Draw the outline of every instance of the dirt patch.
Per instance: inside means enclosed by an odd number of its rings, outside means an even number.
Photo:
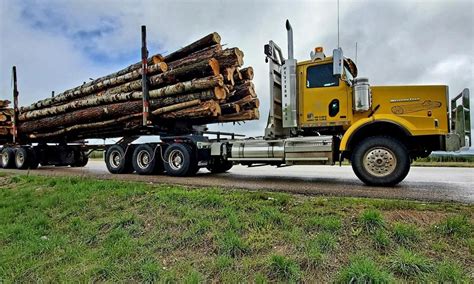
[[[408,223],[413,224],[419,226],[430,226],[439,223],[446,218],[449,214],[445,212],[424,211],[410,210],[395,210],[391,211],[387,211],[383,212],[384,217],[389,223],[398,222]]]

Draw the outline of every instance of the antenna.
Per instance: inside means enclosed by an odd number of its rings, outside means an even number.
[[[357,62],[358,50],[358,42],[356,42],[355,45],[355,63],[357,66]]]
[[[337,33],[338,49],[340,46],[340,30],[339,25],[340,27],[339,22],[339,0],[337,0]]]

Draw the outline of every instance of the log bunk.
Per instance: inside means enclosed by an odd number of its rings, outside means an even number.
[[[252,80],[254,75],[252,67],[241,68],[243,64],[243,53],[238,47],[222,49],[220,34],[212,33],[184,47],[165,56],[158,54],[148,57],[146,70],[148,85],[150,116],[149,126],[168,131],[184,125],[189,129],[194,125],[252,120],[259,118],[259,103]],[[69,141],[86,138],[119,137],[136,129],[142,129],[143,96],[142,85],[142,61],[116,72],[65,91],[53,97],[38,101],[28,106],[20,108],[18,119],[18,132],[34,140],[52,139],[66,137]]]

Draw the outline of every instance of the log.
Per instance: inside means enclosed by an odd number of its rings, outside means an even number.
[[[232,103],[225,103],[227,104],[222,104],[220,105],[222,112],[223,115],[227,114],[236,113],[240,112],[240,106],[238,104]]]
[[[241,74],[242,77],[241,80],[253,80],[254,76],[254,74],[253,67],[247,67],[239,70]]]
[[[174,69],[187,65],[194,64],[200,61],[205,60],[212,57],[219,52],[222,51],[222,47],[219,43],[215,45],[211,46],[193,53],[184,58],[176,60],[171,62],[167,62],[168,66],[170,69]]]
[[[251,110],[246,110],[238,113],[232,114],[222,115],[217,118],[218,123],[219,122],[228,122],[237,121],[254,120],[259,119],[259,113],[258,109],[253,109]]]
[[[126,121],[131,120],[135,118],[141,118],[143,113],[135,113],[133,114],[124,116],[114,119],[99,122],[84,124],[79,124],[68,127],[57,131],[46,133],[30,134],[29,137],[34,139],[57,136],[70,132],[79,130],[92,129],[101,129],[106,131],[105,127]],[[192,101],[174,105],[170,107],[165,107],[157,109],[152,113],[162,114],[176,110],[192,106],[198,105],[200,102],[200,100],[194,100]]]
[[[29,121],[33,119],[38,119],[44,117],[56,115],[85,108],[116,102],[142,99],[142,92],[136,92],[124,93],[109,95],[98,95],[86,99],[73,101],[66,104],[43,109],[35,110],[23,113],[19,116],[19,121]],[[221,87],[222,77],[220,76],[213,76],[186,82],[180,83],[162,88],[149,91],[150,98],[155,98],[174,95],[181,93],[209,89],[213,88],[213,93],[217,99],[223,99],[227,96],[225,90]]]
[[[246,81],[238,85],[234,85],[233,89],[229,95],[229,101],[235,101],[247,96],[257,97],[254,87],[254,84],[250,81]]]
[[[220,44],[221,38],[219,34],[215,32],[214,32],[178,50],[164,57],[165,62],[169,62],[177,60],[185,57],[197,51],[216,44]]]
[[[7,115],[3,114],[0,113],[0,122],[4,122],[8,120],[9,118]]]
[[[152,112],[153,115],[162,115],[162,114],[174,111],[185,108],[197,105],[201,103],[201,101],[200,99],[196,99],[194,100],[193,100],[176,104],[167,106],[165,107],[159,108],[153,111]]]
[[[94,92],[90,90],[92,90],[94,85],[100,84],[104,81],[110,80],[114,78],[122,76],[141,68],[141,62],[131,65],[121,70],[100,78],[93,80],[82,85],[65,91],[51,98],[41,100],[29,106],[23,107],[21,109],[22,112],[43,108],[49,106],[60,103],[68,101],[75,98],[87,95],[88,93],[84,93],[83,89],[86,89],[90,92]],[[148,60],[149,68],[154,65],[160,65],[152,68],[156,68],[156,70],[159,70],[165,66],[168,66],[164,63],[161,63],[164,58],[158,54],[153,56]]]
[[[237,67],[228,67],[221,70],[221,72],[224,78],[224,82],[227,84],[234,85],[234,75],[236,68]]]
[[[167,85],[176,83],[182,81],[186,81],[194,78],[198,78],[211,75],[217,75],[220,73],[219,68],[219,64],[217,60],[213,58],[203,61],[202,61],[192,65],[184,66],[182,68],[174,69],[164,73],[157,75],[149,77],[149,81],[150,87],[161,87]],[[121,93],[133,91],[137,90],[141,90],[141,80],[135,80],[116,87],[111,89],[107,90],[106,95],[111,94]]]
[[[63,126],[68,126],[77,123],[85,123],[109,119],[117,117],[127,113],[136,113],[141,111],[142,107],[142,100],[137,100],[92,107],[86,109],[78,110],[54,116],[45,117],[37,120],[28,121],[20,123],[19,127],[19,131],[26,133],[38,132],[44,129],[52,129]],[[216,96],[215,90],[208,90],[201,92],[184,95],[180,95],[173,99],[167,98],[163,98],[154,94],[154,91],[159,91],[160,89],[150,91],[150,107],[152,108],[161,107],[166,105],[184,102],[197,99],[211,99]]]
[[[231,67],[242,66],[243,62],[243,58],[244,54],[240,49],[236,48],[228,48],[230,49],[219,50],[211,49],[193,54],[189,55],[189,56],[174,62],[169,62],[168,65],[170,69],[174,69],[182,67],[191,64],[212,58],[216,58],[219,62],[221,68]]]
[[[177,119],[182,118],[193,119],[206,117],[216,117],[221,114],[221,110],[219,105],[216,101],[211,100],[203,102],[198,106],[181,110],[169,113],[161,116],[162,118],[169,119]]]
[[[237,82],[241,82],[242,80],[242,75],[239,69],[240,68],[236,68],[236,71],[235,69],[233,80],[234,78],[234,85]]]
[[[8,100],[0,100],[0,108],[4,108],[8,107],[8,106],[11,102]]]

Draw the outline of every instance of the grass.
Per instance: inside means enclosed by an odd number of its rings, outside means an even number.
[[[169,282],[173,283],[232,282],[257,283],[280,282],[346,282],[351,279],[354,283],[402,281],[422,277],[428,282],[472,282],[474,237],[472,231],[473,207],[455,203],[426,203],[409,201],[339,197],[311,197],[278,193],[226,190],[217,188],[197,189],[185,187],[134,182],[108,181],[77,177],[17,176],[0,172],[0,283],[21,282],[90,282]]]
[[[379,210],[371,209],[371,208],[363,211],[359,218],[360,224],[364,227],[367,232],[373,232],[378,229],[382,228],[384,225],[384,220],[382,215],[380,211]]]
[[[391,259],[391,266],[392,270],[401,275],[405,277],[420,277],[425,273],[432,272],[433,265],[430,260],[426,258],[407,249],[401,248],[394,255]]]
[[[402,245],[410,245],[414,242],[420,239],[420,234],[418,230],[415,225],[411,224],[407,224],[399,222],[395,222],[393,226],[393,237],[396,242]]]
[[[436,227],[442,234],[452,236],[466,237],[472,234],[472,225],[469,221],[467,217],[468,216],[459,215],[455,215],[457,216],[450,216],[448,217],[441,223]]]
[[[286,281],[295,282],[299,280],[301,275],[301,271],[299,266],[297,262],[292,259],[286,257],[281,255],[272,255],[270,261],[270,267],[272,276],[277,279]]]
[[[350,264],[342,269],[338,276],[337,282],[340,283],[389,283],[393,282],[393,277],[391,273],[377,265],[374,260],[366,256],[355,256],[350,260]]]

